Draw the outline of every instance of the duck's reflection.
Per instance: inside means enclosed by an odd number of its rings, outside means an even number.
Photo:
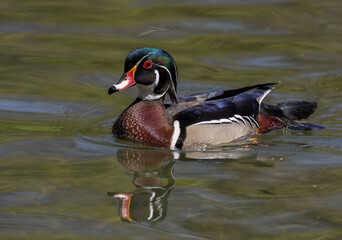
[[[123,149],[118,152],[118,159],[120,163],[128,169],[134,171],[133,183],[137,188],[131,193],[108,192],[109,196],[119,199],[119,214],[121,217],[122,221],[145,223],[152,223],[162,221],[165,217],[167,213],[167,202],[173,188],[175,181],[173,174],[173,168],[175,164],[174,157],[171,152],[165,152],[149,150],[141,150]]]
[[[264,154],[244,148],[239,148],[235,147],[228,151],[220,151],[174,152],[166,150],[128,149],[122,149],[118,152],[117,157],[118,161],[126,168],[134,172],[133,177],[133,183],[136,188],[133,192],[108,192],[108,195],[119,200],[118,212],[123,222],[124,221],[140,223],[154,223],[162,221],[166,217],[167,211],[168,198],[172,191],[175,184],[175,179],[173,175],[173,170],[176,161],[188,162],[190,161],[222,163],[221,168],[225,164],[236,163],[252,165],[256,167],[274,167],[275,158],[267,154]],[[216,174],[213,171],[213,176]]]

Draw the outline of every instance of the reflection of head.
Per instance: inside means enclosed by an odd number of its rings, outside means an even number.
[[[138,189],[132,193],[127,194],[123,193],[116,193],[111,196],[120,199],[119,206],[119,214],[124,222],[125,221],[142,223],[143,222],[149,222],[149,223],[162,221],[165,217],[167,213],[167,201],[170,194],[173,188],[172,187],[168,189],[161,188],[159,189]]]
[[[123,219],[125,219],[129,221],[133,221],[132,220],[130,216],[130,212],[129,210],[131,203],[131,199],[133,195],[133,194],[116,193],[111,196],[115,198],[121,199],[121,211],[119,213]]]
[[[134,171],[133,182],[137,189],[130,193],[108,193],[109,196],[119,199],[119,214],[121,217],[122,221],[136,222],[141,223],[152,223],[161,221],[165,218],[167,211],[167,204],[168,198],[172,191],[174,185],[173,168],[175,163],[170,152],[166,152],[147,150],[119,150],[118,157],[119,162],[127,168]]]

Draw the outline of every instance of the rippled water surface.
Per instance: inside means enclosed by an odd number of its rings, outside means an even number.
[[[0,239],[342,239],[342,114],[342,2],[337,0],[319,1],[282,0],[152,1],[144,0],[126,1],[66,1],[62,0],[30,1],[2,0],[0,4],[0,187]],[[125,57],[130,50],[143,46],[150,46],[165,49],[174,57],[178,65],[180,95],[189,93],[238,87],[266,82],[280,82],[264,101],[270,103],[300,99],[317,101],[319,107],[310,119],[311,123],[323,125],[325,130],[305,131],[278,130],[255,138],[255,144],[220,147],[200,152],[175,152],[138,146],[112,138],[110,131],[113,121],[134,99],[136,93],[133,88],[108,97],[107,90],[122,74]]]

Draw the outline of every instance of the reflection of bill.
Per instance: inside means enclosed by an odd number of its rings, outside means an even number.
[[[120,163],[130,170],[134,170],[133,184],[137,187],[132,193],[120,193],[108,192],[109,196],[119,199],[119,214],[121,217],[122,221],[145,223],[150,223],[162,221],[165,217],[167,213],[167,204],[168,198],[172,191],[175,181],[173,174],[173,168],[175,163],[172,153],[159,151],[147,150],[130,150],[127,149],[118,151],[118,159]]]

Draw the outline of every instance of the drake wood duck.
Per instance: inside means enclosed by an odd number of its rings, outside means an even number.
[[[216,145],[224,144],[250,137],[254,134],[261,134],[272,130],[286,127],[292,129],[303,130],[319,128],[319,126],[298,121],[306,118],[312,114],[318,105],[314,102],[301,101],[280,103],[276,106],[262,103],[263,98],[274,88],[275,83],[259,84],[238,89],[193,94],[188,96],[177,97],[177,68],[174,60],[166,51],[154,48],[138,48],[129,53],[125,62],[125,72],[116,84],[108,89],[108,95],[136,85],[139,91],[138,98],[116,119],[111,131],[119,138],[152,146],[176,149],[199,149]],[[167,94],[170,98],[171,102],[164,102]]]

